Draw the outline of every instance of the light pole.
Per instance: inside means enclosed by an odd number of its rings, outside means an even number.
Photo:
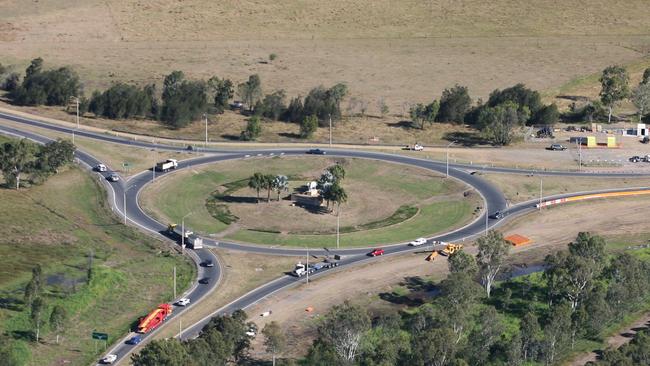
[[[331,148],[332,144],[332,122],[331,113],[329,116],[329,145]]]
[[[540,186],[539,203],[539,209],[541,212],[542,207],[543,193],[543,179],[541,175],[540,178]]]
[[[337,249],[339,249],[340,235],[340,230],[339,232],[340,224],[340,206],[337,211],[337,224],[336,239],[336,243]]]
[[[206,112],[205,114],[204,112],[203,116],[205,120],[205,148],[207,148],[208,140],[208,120]]]
[[[306,270],[306,282],[308,285],[309,281],[309,245],[308,243],[306,247],[307,249],[307,254],[305,270]]]
[[[74,96],[71,98],[74,98],[76,103],[76,119],[77,129],[81,128],[80,127],[79,112],[79,105],[80,101],[78,97]]]
[[[489,224],[488,222],[489,218],[489,214],[486,208],[485,219],[485,235],[489,234],[488,233],[488,228]]]
[[[453,141],[447,145],[446,148],[446,177],[449,177],[449,147],[456,143],[456,141]]]
[[[177,295],[176,280],[176,266],[174,266],[173,269],[173,293],[174,293],[173,297],[175,300]]]
[[[181,240],[181,247],[183,251],[185,247],[185,231],[184,220],[194,212],[190,212],[184,216],[181,221],[182,221],[182,225]]]

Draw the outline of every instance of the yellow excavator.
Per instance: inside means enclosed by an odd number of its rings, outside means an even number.
[[[434,250],[425,258],[425,260],[430,262],[434,260],[438,255],[438,251]]]
[[[453,244],[449,243],[451,244],[447,244],[445,248],[442,250],[440,252],[441,255],[448,256],[462,249],[464,245],[460,244]]]

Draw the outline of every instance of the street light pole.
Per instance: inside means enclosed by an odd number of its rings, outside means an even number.
[[[306,282],[308,285],[309,281],[309,245],[307,245],[307,251],[306,268],[305,266],[306,274]]]
[[[126,196],[126,188],[123,192],[123,205],[124,221],[124,225],[127,225],[127,213]]]
[[[176,266],[174,266],[173,269],[173,291],[174,295],[173,298],[176,299],[177,294],[176,277]]]
[[[446,177],[449,177],[449,147],[453,145],[455,142],[456,141],[452,141],[451,143],[447,145],[446,150]]]
[[[77,129],[81,128],[80,127],[79,114],[79,98],[77,97],[75,97],[76,101],[76,115]]]
[[[539,206],[540,212],[542,208],[543,192],[543,179],[541,175],[540,177],[540,189],[539,202]]]
[[[487,236],[488,232],[488,226],[489,226],[488,222],[489,218],[489,214],[486,208],[485,219],[485,233]]]
[[[208,121],[207,114],[204,113],[205,125],[205,148],[207,148],[208,140]]]
[[[329,115],[329,147],[333,146],[332,145],[332,122],[331,115]]]
[[[337,226],[336,239],[336,243],[337,249],[339,249],[340,235],[340,230],[339,232],[340,224],[340,206],[337,212]]]

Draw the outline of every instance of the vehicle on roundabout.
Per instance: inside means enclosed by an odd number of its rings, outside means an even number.
[[[94,167],[95,171],[100,172],[106,172],[107,170],[107,166],[101,163]]]
[[[368,253],[369,256],[374,257],[384,255],[385,253],[384,249],[379,248],[375,248],[377,249],[373,249],[370,253]]]
[[[141,343],[142,339],[143,338],[139,335],[135,335],[137,336],[134,336],[125,342],[128,344],[131,345],[136,345],[140,343]]]
[[[320,155],[325,155],[327,154],[326,151],[316,148],[315,149],[311,149],[307,151],[307,154]]]
[[[420,246],[426,244],[427,240],[426,238],[419,238],[414,240],[409,243],[409,246]]]
[[[110,174],[106,179],[111,182],[116,182],[120,180],[120,176],[114,173],[112,174]]]
[[[100,363],[105,364],[111,364],[117,360],[117,355],[113,354],[108,354],[100,360]]]
[[[175,304],[175,305],[180,306],[186,306],[190,304],[190,299],[188,298],[180,298]]]

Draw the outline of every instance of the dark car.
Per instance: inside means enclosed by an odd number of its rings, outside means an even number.
[[[212,260],[207,260],[201,263],[203,264],[200,264],[204,267],[214,267],[214,264]]]
[[[119,181],[120,178],[119,175],[115,174],[110,174],[106,179],[111,182],[115,182]]]
[[[650,141],[650,137],[646,136],[641,140],[641,143],[648,144]]]
[[[547,150],[558,151],[562,151],[567,149],[568,148],[560,144],[553,144],[548,147],[547,146]]]
[[[137,335],[133,337],[126,341],[126,343],[131,345],[135,345],[139,344],[142,340],[142,337],[139,335]]]
[[[307,151],[307,154],[324,155],[326,154],[326,152],[320,149],[316,148],[317,149],[311,149]]]
[[[505,216],[503,212],[499,211],[497,211],[490,215],[490,218],[495,219],[501,219]]]
[[[198,282],[201,284],[209,284],[210,278],[208,277],[206,277],[201,279]]]
[[[629,161],[635,163],[641,162],[643,159],[641,157],[637,156],[631,156],[633,157],[629,158]]]

